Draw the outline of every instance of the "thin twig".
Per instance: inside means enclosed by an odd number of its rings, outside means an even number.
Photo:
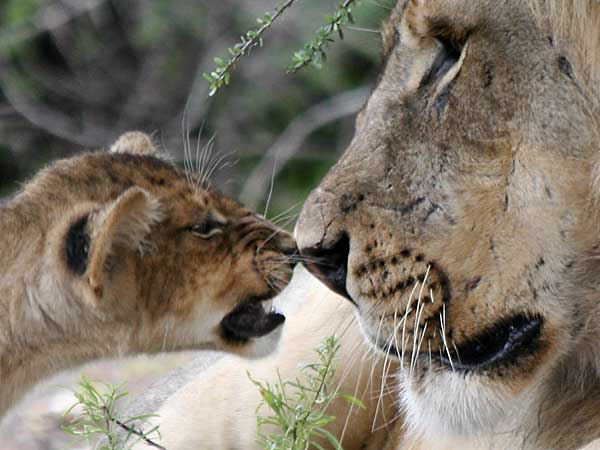
[[[273,145],[268,150],[261,161],[251,173],[242,189],[241,196],[242,202],[252,208],[256,208],[263,198],[268,190],[271,177],[275,178],[300,149],[308,137],[317,130],[330,123],[358,112],[368,97],[371,87],[362,86],[330,98],[311,107],[289,124]],[[276,160],[276,167],[272,166]]]
[[[327,21],[328,23],[320,28],[316,33],[312,41],[306,44],[304,48],[294,53],[291,66],[288,68],[288,72],[294,73],[309,65],[321,68],[321,61],[324,61],[326,57],[325,48],[333,39],[332,37],[336,32],[341,40],[344,37],[342,27],[348,23],[353,24],[354,20],[352,15],[351,8],[360,0],[345,0],[342,4],[338,6],[335,12]]]
[[[209,74],[204,74],[204,77],[208,80],[211,85],[209,96],[214,95],[220,87],[227,84],[232,70],[241,57],[245,55],[250,49],[256,46],[262,45],[262,36],[273,24],[296,0],[287,0],[283,5],[278,8],[271,14],[265,16],[267,20],[261,21],[262,25],[257,29],[246,33],[242,38],[242,43],[237,45],[230,49],[233,56],[223,65],[217,57],[215,60],[218,66],[216,70]]]
[[[143,440],[147,445],[151,446],[160,450],[167,450],[165,447],[155,442],[146,436],[146,433],[133,427],[127,425],[116,418],[112,416],[108,410],[108,408],[104,407],[105,414],[108,419],[109,420],[117,425],[125,431],[129,433],[137,436]]]

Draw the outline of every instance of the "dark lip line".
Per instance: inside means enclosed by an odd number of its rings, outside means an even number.
[[[451,369],[456,372],[467,373],[476,373],[487,370],[496,369],[505,365],[516,364],[518,359],[534,353],[540,346],[540,338],[544,322],[542,316],[535,315],[528,319],[524,314],[516,314],[502,321],[491,329],[486,330],[477,337],[466,342],[457,349],[450,352],[450,356],[444,353],[432,353],[430,358],[429,354],[421,351],[418,356],[438,363],[445,369]],[[505,326],[512,320],[523,320],[527,320],[522,327],[513,331],[504,344],[502,349],[486,358],[482,358],[475,363],[465,363],[459,357],[461,348],[474,345],[481,337],[492,330]],[[389,344],[383,344],[369,335],[369,341],[382,352],[398,360],[402,359],[401,354],[395,345]]]
[[[543,317],[539,315],[528,316],[524,314],[516,314],[499,322],[476,337],[460,345],[451,355],[454,358],[452,364],[455,370],[468,371],[488,370],[503,365],[515,364],[518,359],[536,352],[539,348],[541,335],[544,323]],[[501,347],[498,342],[490,344],[497,346],[497,351],[484,355],[478,355],[468,351],[469,347],[473,347],[489,338],[492,333],[500,334],[503,341]],[[444,364],[451,364],[449,359],[443,353],[439,360]],[[464,351],[461,359],[461,347]]]
[[[256,303],[260,303],[272,300],[278,295],[273,295],[265,294],[258,296],[251,296],[247,297],[242,300],[231,310],[225,315],[221,321],[222,322],[228,317],[238,312],[242,309],[249,304]]]

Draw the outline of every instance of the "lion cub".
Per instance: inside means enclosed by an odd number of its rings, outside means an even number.
[[[37,175],[9,202],[0,207],[0,416],[38,380],[60,370],[97,358],[137,353],[209,348],[251,356],[269,352],[275,345],[278,333],[272,333],[286,318],[272,310],[268,302],[289,282],[296,246],[292,237],[234,201],[198,184],[193,174],[183,172],[159,157],[148,136],[136,132],[123,135],[109,152],[92,153],[57,162]]]

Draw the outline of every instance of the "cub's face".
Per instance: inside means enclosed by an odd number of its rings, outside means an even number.
[[[355,138],[343,156],[307,201],[297,226],[297,239],[302,252],[327,263],[311,267],[318,277],[356,304],[364,335],[376,348],[402,361],[401,398],[412,424],[463,433],[492,428],[511,413],[525,411],[544,395],[540,386],[553,377],[556,368],[570,365],[575,354],[585,354],[586,336],[596,299],[584,274],[598,271],[589,254],[594,245],[597,229],[591,189],[597,144],[596,125],[583,83],[577,79],[575,67],[556,42],[538,28],[526,1],[489,1],[401,0],[384,32],[387,56],[384,73],[357,121]]]
[[[286,318],[271,309],[271,300],[289,283],[296,246],[290,235],[232,200],[201,184],[195,175],[182,172],[156,156],[149,140],[145,135],[135,133],[123,136],[110,153],[94,153],[58,162],[34,178],[21,194],[47,203],[45,253],[40,269],[31,276],[40,296],[59,294],[70,313],[79,314],[86,325],[113,327],[116,333],[123,333],[126,351],[153,351],[210,348],[250,355],[260,354],[271,350],[278,335],[275,331]]]

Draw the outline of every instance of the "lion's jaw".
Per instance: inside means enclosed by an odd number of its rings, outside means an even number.
[[[436,435],[456,438],[473,436],[493,430],[499,432],[506,431],[516,424],[522,425],[528,418],[525,413],[535,401],[527,392],[514,396],[500,386],[492,387],[477,377],[448,371],[423,375],[422,381],[411,375],[406,371],[401,371],[399,384],[400,388],[400,402],[406,417],[407,424],[413,434],[421,434],[432,433]]]

